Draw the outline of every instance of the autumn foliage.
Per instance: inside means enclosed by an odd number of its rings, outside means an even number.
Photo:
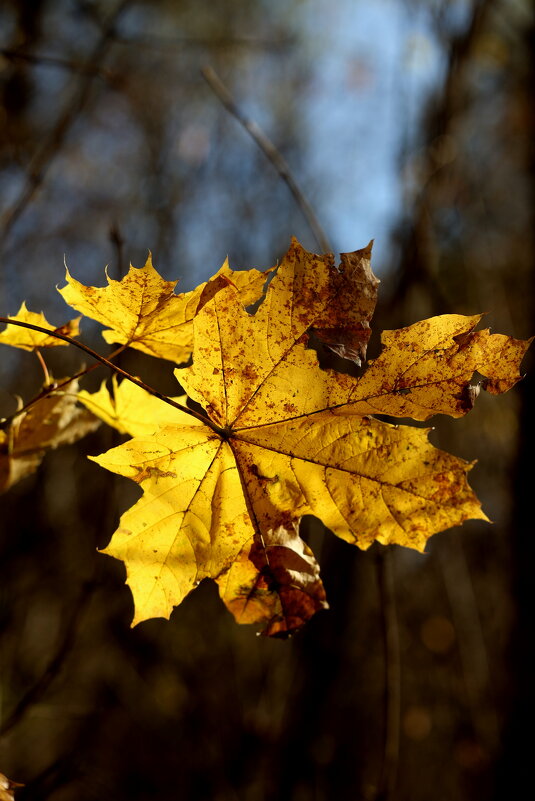
[[[134,376],[112,377],[110,390],[104,382],[96,393],[79,390],[76,380],[50,380],[39,396],[5,421],[0,436],[0,485],[4,490],[36,468],[47,449],[80,438],[101,420],[131,437],[118,447],[92,459],[102,467],[137,482],[144,494],[123,516],[105,552],[124,562],[135,605],[134,623],[153,617],[169,617],[174,607],[205,577],[213,579],[225,604],[239,623],[253,623],[272,636],[296,630],[327,603],[316,558],[298,533],[302,516],[315,515],[336,535],[365,549],[375,541],[423,550],[430,535],[470,519],[487,519],[466,478],[472,465],[431,445],[426,428],[386,422],[377,415],[425,421],[437,413],[458,417],[471,410],[480,388],[496,395],[509,389],[520,379],[519,365],[529,343],[477,328],[482,316],[441,315],[398,330],[382,332],[382,351],[359,376],[321,367],[309,339],[360,365],[365,359],[378,283],[370,268],[371,247],[342,256],[337,268],[332,257],[310,254],[294,241],[276,270],[232,271],[226,263],[211,280],[189,293],[175,294],[175,282],[163,281],[149,261],[103,288],[83,286],[67,272],[67,285],[59,291],[72,309],[105,325],[104,340],[182,365],[173,372],[185,394],[164,399]],[[68,342],[78,335],[77,319],[58,330],[23,306],[0,336],[0,343],[32,351]]]

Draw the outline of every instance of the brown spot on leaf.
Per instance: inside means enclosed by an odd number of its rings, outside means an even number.
[[[156,466],[149,465],[144,467],[134,466],[134,470],[138,471],[138,476],[134,479],[139,482],[145,481],[147,479],[155,479],[157,481],[162,478],[177,478],[176,473],[171,471],[164,471]]]
[[[300,410],[299,411],[299,407],[292,403],[288,402],[287,402],[283,404],[283,408],[285,412],[289,415],[298,414]]]
[[[253,382],[257,380],[258,376],[258,372],[251,364],[247,364],[241,367],[241,373],[242,376],[245,380]]]

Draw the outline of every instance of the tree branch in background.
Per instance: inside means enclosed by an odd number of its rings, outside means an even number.
[[[100,69],[100,65],[113,43],[113,33],[118,20],[132,0],[122,0],[110,16],[100,38],[83,67],[84,76],[72,97],[65,107],[56,124],[35,154],[29,165],[25,185],[18,199],[7,213],[3,224],[2,239],[6,239],[15,223],[24,212],[26,208],[43,182],[50,164],[61,148],[73,124],[89,99],[93,79]]]
[[[285,159],[274,145],[254,121],[248,118],[241,110],[228,90],[212,67],[207,66],[200,71],[210,87],[224,106],[238,121],[249,134],[264,154],[274,166],[281,178],[285,181],[310,228],[322,253],[332,252],[332,248],[326,235],[313,210],[311,205],[298,186]]]
[[[441,174],[434,160],[431,146],[437,137],[447,135],[452,130],[452,121],[456,119],[464,93],[466,71],[470,64],[474,48],[491,11],[496,4],[496,0],[474,0],[471,18],[464,31],[447,42],[445,34],[440,35],[441,19],[437,19],[437,33],[443,40],[443,47],[448,56],[447,68],[442,90],[430,105],[430,113],[424,122],[425,140],[421,145],[426,156],[422,171],[427,177],[416,201],[403,224],[404,229],[399,266],[397,270],[397,284],[393,284],[388,311],[390,315],[399,308],[410,289],[418,282],[425,284],[433,305],[433,313],[440,313],[453,305],[444,292],[444,287],[438,279],[437,272],[438,252],[433,229],[432,210],[437,175]]]
[[[80,63],[58,57],[41,54],[34,54],[11,48],[0,48],[0,55],[12,62],[20,61],[39,66],[48,66],[54,68],[59,68],[71,72],[94,77],[99,77],[108,82],[113,84],[113,75],[104,69],[88,63]]]
[[[167,48],[174,49],[178,46],[227,49],[233,47],[242,47],[257,50],[261,48],[268,50],[278,50],[292,46],[295,42],[292,37],[283,38],[239,37],[229,37],[225,36],[215,37],[162,36],[154,34],[139,36],[125,36],[115,33],[113,38],[117,44],[122,45],[158,49]]]
[[[428,112],[422,123],[424,141],[420,143],[424,156],[423,173],[425,177],[421,189],[412,207],[402,224],[404,228],[397,279],[383,313],[394,319],[406,317],[411,290],[420,287],[425,292],[429,305],[427,314],[441,314],[452,304],[447,295],[447,286],[440,280],[438,271],[440,248],[434,226],[433,212],[437,208],[442,170],[435,162],[432,147],[437,138],[453,133],[455,124],[466,105],[467,77],[475,51],[490,14],[496,5],[496,0],[473,0],[471,17],[463,31],[448,41],[448,33],[442,33],[443,15],[439,13],[436,22],[436,32],[448,57],[447,68],[442,87],[428,105]],[[467,698],[467,706],[478,745],[494,758],[499,744],[499,727],[491,685],[488,654],[473,585],[462,542],[453,536],[441,546],[445,549],[440,565],[457,636],[460,661]]]

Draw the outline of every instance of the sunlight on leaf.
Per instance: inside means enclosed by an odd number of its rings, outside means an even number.
[[[216,580],[223,601],[239,622],[256,622],[268,634],[291,633],[327,603],[313,554],[298,535],[301,516],[312,513],[342,539],[365,549],[375,541],[423,550],[430,535],[469,519],[487,519],[466,480],[471,465],[430,445],[426,429],[385,423],[370,416],[374,412],[423,420],[438,412],[458,416],[469,411],[477,394],[472,385],[474,371],[486,377],[481,387],[495,393],[510,388],[520,378],[519,364],[528,343],[474,329],[481,318],[447,315],[383,334],[383,351],[360,378],[320,368],[315,351],[306,347],[311,329],[329,347],[358,361],[364,354],[378,284],[369,267],[369,248],[344,257],[339,271],[330,257],[309,254],[294,240],[255,313],[248,314],[235,284],[216,277],[203,288],[204,296],[193,319],[193,365],[174,371],[189,397],[206,409],[206,425],[186,421],[170,425],[166,414],[154,435],[137,437],[93,459],[107,469],[136,481],[143,490],[143,497],[121,517],[120,526],[105,552],[124,561],[135,602],[135,623],[154,616],[169,617],[174,607],[206,576]],[[354,281],[343,276],[348,264],[356,265]]]
[[[55,337],[30,329],[13,325],[8,325],[0,334],[0,343],[29,351],[39,348],[45,348],[59,346],[67,346],[69,343]],[[8,318],[38,326],[73,338],[79,335],[79,317],[70,321],[61,327],[54,327],[47,321],[43,314],[29,311],[23,302],[17,314]]]
[[[179,363],[187,362],[192,350],[192,320],[196,313],[205,288],[203,283],[193,291],[177,295],[173,292],[178,281],[165,281],[154,268],[150,254],[142,269],[131,266],[127,274],[119,281],[107,277],[108,287],[95,287],[85,286],[72,277],[67,269],[66,275],[67,285],[58,290],[66,302],[84,315],[109,327],[102,334],[107,343],[127,344],[147,354]],[[243,306],[251,304],[260,297],[267,275],[256,270],[232,271],[226,262],[217,274],[232,283],[238,288]]]

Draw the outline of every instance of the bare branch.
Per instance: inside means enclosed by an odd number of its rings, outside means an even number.
[[[103,366],[99,361],[95,364],[85,367],[72,376],[58,383],[54,382],[49,383],[48,386],[43,387],[39,393],[10,415],[4,418],[0,422],[0,430],[6,429],[15,418],[24,413],[33,405],[49,395],[57,392],[72,382],[86,375]],[[126,349],[128,345],[122,345],[113,351],[108,357],[110,361]]]
[[[224,106],[238,121],[249,134],[264,154],[271,162],[292,193],[316,240],[321,252],[326,253],[332,252],[332,248],[327,237],[314,212],[311,205],[298,186],[284,157],[254,121],[248,118],[240,109],[227,88],[213,69],[209,66],[202,68],[201,73],[213,91]]]
[[[228,49],[230,47],[243,47],[257,50],[261,48],[266,49],[280,49],[292,46],[295,41],[293,37],[279,38],[244,36],[240,37],[216,36],[210,37],[178,36],[164,36],[153,34],[123,36],[118,33],[114,33],[114,39],[117,44],[158,49],[167,48],[176,49],[177,45],[189,47]]]
[[[10,61],[21,61],[36,65],[63,69],[71,72],[94,77],[99,77],[109,82],[113,82],[113,76],[108,71],[93,64],[85,63],[78,63],[70,60],[44,54],[33,54],[10,48],[0,48],[0,55]]]

